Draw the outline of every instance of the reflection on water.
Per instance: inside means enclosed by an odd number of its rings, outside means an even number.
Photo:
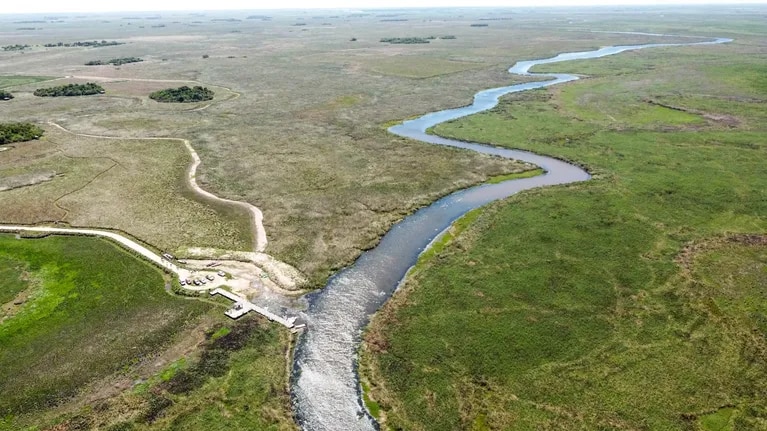
[[[576,75],[529,73],[530,68],[536,65],[579,59],[592,59],[643,48],[726,43],[731,39],[717,39],[712,41],[687,44],[657,44],[608,47],[593,51],[561,54],[553,58],[519,62],[509,69],[510,73],[547,77],[552,79],[486,90],[475,94],[473,105],[428,114],[389,129],[391,133],[429,143],[457,147],[533,163],[543,168],[546,173],[537,177],[512,180],[497,184],[476,186],[447,196],[420,210],[393,226],[377,247],[362,254],[356,262],[330,279],[326,288],[307,297],[309,305],[303,316],[308,326],[296,348],[291,385],[294,410],[300,426],[306,430],[373,430],[379,427],[362,406],[356,372],[356,353],[361,333],[369,318],[392,294],[408,270],[431,241],[456,219],[470,210],[521,191],[544,186],[577,182],[589,179],[589,174],[578,167],[556,159],[522,151],[497,148],[473,143],[461,142],[426,134],[427,129],[437,124],[492,108],[502,95],[549,86],[578,79]]]

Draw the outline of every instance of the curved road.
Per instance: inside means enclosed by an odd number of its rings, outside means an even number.
[[[252,217],[251,222],[254,229],[254,248],[256,252],[264,252],[268,243],[265,229],[263,225],[263,214],[261,210],[250,203],[221,198],[201,188],[196,181],[196,175],[197,169],[201,162],[201,159],[192,146],[189,140],[180,138],[158,137],[129,137],[107,136],[75,133],[54,122],[49,122],[49,124],[65,132],[78,136],[102,139],[117,140],[152,140],[179,141],[183,143],[189,152],[193,160],[187,171],[187,180],[194,191],[200,195],[212,200],[227,204],[239,206],[248,210]]]

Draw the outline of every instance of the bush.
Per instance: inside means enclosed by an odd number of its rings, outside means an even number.
[[[122,58],[117,58],[111,59],[103,63],[101,60],[95,60],[85,63],[85,65],[90,66],[111,64],[115,66],[118,66],[129,63],[142,62],[143,59],[135,57],[126,57]]]
[[[11,45],[3,46],[2,50],[7,51],[21,51],[30,47],[29,45],[23,45],[17,44],[15,45]]]
[[[384,43],[397,44],[421,44],[430,43],[429,38],[413,37],[408,37],[406,38],[382,38],[380,41]],[[430,38],[433,39],[433,37]]]
[[[40,97],[78,96],[86,95],[101,94],[105,92],[104,88],[97,84],[93,83],[88,83],[84,84],[68,84],[60,86],[40,89],[35,90],[33,94]]]
[[[13,95],[9,92],[2,90],[0,90],[0,100],[8,100],[13,99]]]
[[[41,128],[31,123],[0,123],[0,145],[31,140],[39,138],[44,132]]]
[[[214,95],[213,91],[201,86],[187,87],[189,86],[183,86],[181,87],[162,90],[154,92],[149,95],[150,98],[159,102],[166,103],[188,103],[212,100]]]

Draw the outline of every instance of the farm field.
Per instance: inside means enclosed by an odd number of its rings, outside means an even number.
[[[643,429],[748,430],[767,428],[765,332],[766,202],[764,103],[767,93],[763,78],[767,56],[756,22],[739,27],[722,20],[705,24],[737,39],[729,45],[645,50],[601,59],[540,67],[536,70],[585,74],[587,78],[564,86],[507,96],[495,110],[437,126],[432,132],[443,136],[529,150],[570,160],[587,167],[594,176],[591,182],[524,193],[485,208],[461,234],[417,266],[402,288],[374,319],[367,333],[362,367],[368,400],[389,429],[559,429]]]

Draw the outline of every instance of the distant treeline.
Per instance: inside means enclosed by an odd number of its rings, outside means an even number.
[[[384,22],[399,22],[408,21],[408,19],[398,18],[396,19],[382,19],[379,21]]]
[[[469,26],[474,27],[486,27],[490,25],[488,24],[482,23],[480,24],[474,23],[476,24],[472,24]]]
[[[16,45],[11,45],[3,46],[3,51],[20,51],[26,49],[30,47],[30,45],[26,45],[14,44]]]
[[[0,123],[0,145],[26,141],[37,139],[45,132],[39,127],[31,123]]]
[[[267,20],[271,20],[271,18],[270,16],[262,15],[252,15],[250,16],[249,16],[245,19],[254,19]]]
[[[113,41],[109,41],[103,40],[101,41],[88,41],[69,43],[65,43],[61,42],[44,44],[45,47],[96,47],[113,46],[126,44],[121,42]]]
[[[456,36],[452,35],[446,35],[444,36],[438,36],[418,37],[396,38],[382,38],[380,41],[384,43],[399,44],[421,44],[430,43],[431,40],[440,39],[456,39]]]
[[[13,99],[13,95],[11,93],[4,90],[0,90],[0,100],[8,100]]]
[[[394,44],[426,44],[431,42],[428,38],[414,37],[408,37],[406,38],[382,38],[379,42]]]
[[[142,62],[143,59],[136,57],[125,57],[123,58],[117,58],[113,59],[103,62],[100,60],[95,60],[85,63],[86,66],[90,66],[103,65],[111,64],[115,66],[118,66],[129,63]]]
[[[60,86],[38,89],[33,92],[34,96],[47,97],[72,96],[81,96],[86,95],[101,94],[105,93],[104,88],[97,84],[93,83],[87,83],[85,84],[68,84]]]
[[[183,86],[178,88],[172,88],[154,92],[149,95],[150,98],[159,102],[168,103],[188,103],[204,101],[213,99],[214,93],[212,90],[199,86],[190,87],[186,86]]]

